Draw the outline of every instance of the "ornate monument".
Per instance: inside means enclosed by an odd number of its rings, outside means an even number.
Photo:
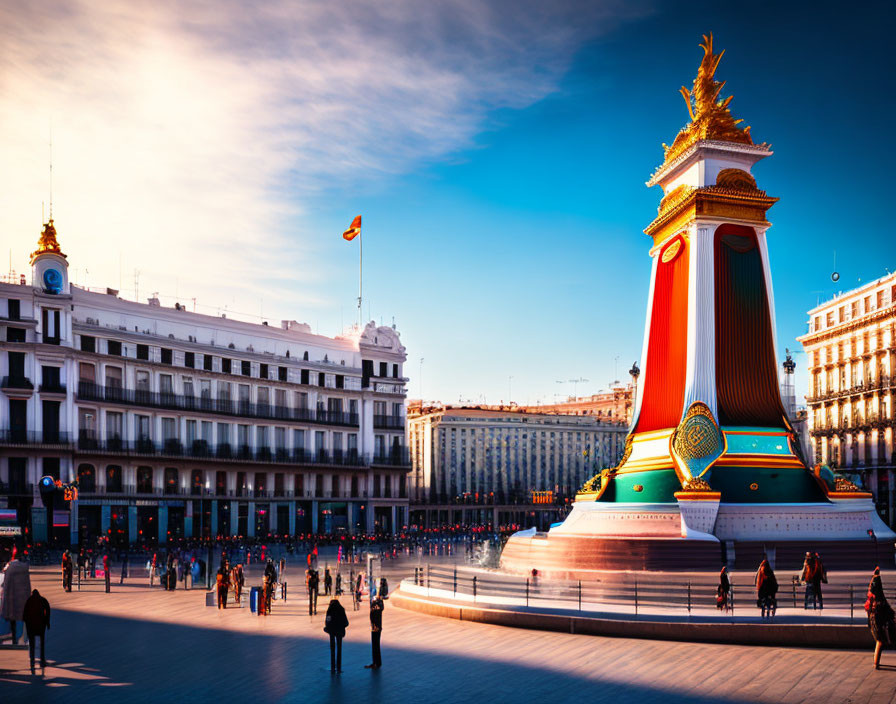
[[[691,89],[681,88],[692,120],[665,149],[665,160],[646,184],[664,189],[658,215],[644,231],[651,239],[652,264],[639,391],[624,455],[618,466],[603,470],[584,485],[567,520],[542,535],[528,530],[511,537],[501,558],[504,569],[582,576],[593,569],[685,569],[717,567],[721,562],[754,568],[764,554],[783,567],[799,563],[806,549],[824,551],[826,566],[892,564],[894,535],[876,515],[872,498],[825,468],[808,468],[781,401],[777,371],[773,296],[766,239],[768,210],[777,200],[758,188],[750,169],[772,153],[767,143],[757,144],[728,109],[732,98],[719,99],[724,84],[714,79],[722,54],[714,53],[711,34],[702,45],[704,56]]]

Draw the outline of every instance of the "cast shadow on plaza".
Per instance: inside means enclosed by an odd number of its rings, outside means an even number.
[[[595,639],[594,679],[548,669],[473,656],[415,651],[390,640],[388,630],[384,642],[384,668],[378,672],[362,669],[371,656],[369,642],[344,642],[342,676],[329,673],[329,647],[324,637],[266,635],[95,615],[61,610],[54,612],[54,626],[48,637],[51,677],[0,671],[0,699],[6,702],[149,702],[251,700],[272,701],[375,702],[427,703],[484,701],[493,702],[569,702],[586,694],[589,702],[662,702],[666,704],[707,703],[715,699],[672,692],[650,685],[650,666],[644,666],[644,682],[620,683],[599,676],[603,662]],[[366,619],[355,618],[350,629],[366,627]]]

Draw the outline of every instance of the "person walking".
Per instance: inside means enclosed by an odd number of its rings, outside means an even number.
[[[342,575],[337,572],[335,584],[335,596],[342,596],[343,594],[342,579]]]
[[[325,618],[325,623],[324,630],[330,637],[330,651],[331,673],[342,673],[342,642],[349,624],[345,611],[338,599],[333,598],[330,602]]]
[[[776,609],[776,595],[778,588],[778,584],[773,571],[767,559],[763,559],[757,572],[756,578],[757,600],[757,605],[761,610],[761,614],[762,618],[771,618],[775,615]]]
[[[827,584],[827,574],[822,561],[818,553],[814,552],[815,571],[813,578],[813,590],[818,606],[818,610],[823,610],[823,606],[822,583]]]
[[[876,567],[870,580],[866,601],[864,605],[867,614],[870,631],[875,641],[874,662],[875,669],[879,669],[881,653],[884,645],[890,647],[896,644],[896,615],[887,600],[883,590],[880,568]]]
[[[40,652],[40,665],[42,669],[46,668],[45,645],[45,631],[50,628],[50,606],[46,598],[42,597],[37,589],[34,589],[25,603],[23,611],[23,619],[29,643],[31,673],[34,674],[35,668],[35,640],[39,637],[41,641]]]
[[[354,610],[359,610],[363,594],[363,574],[359,571],[354,588]]]
[[[69,550],[67,550],[63,553],[62,564],[62,585],[64,590],[68,592],[72,592],[73,567],[71,554]]]
[[[226,563],[222,563],[216,575],[217,597],[218,609],[226,609],[227,597],[229,582],[229,577]]]
[[[324,580],[324,584],[325,596],[329,596],[331,595],[333,580],[328,567],[325,569]]]
[[[129,577],[129,555],[127,550],[125,550],[122,556],[122,563],[120,577],[120,584],[123,584],[125,579]]]
[[[384,605],[382,598],[378,597],[370,604],[370,612],[372,655],[372,663],[366,666],[367,669],[378,669],[382,666],[381,653],[381,646],[382,620]]]
[[[804,561],[800,577],[800,582],[805,585],[804,604],[804,609],[808,611],[810,600],[814,608],[816,608],[816,599],[814,589],[814,575],[816,570],[816,566],[813,554],[810,552],[806,552]]]
[[[379,596],[382,599],[388,599],[388,582],[386,577],[382,577],[380,581]]]
[[[241,602],[241,593],[244,581],[241,565],[239,564],[232,568],[230,578],[231,576],[231,582],[234,592],[234,596],[235,602],[239,605]]]
[[[111,589],[111,580],[110,561],[109,557],[108,552],[103,555],[103,565],[104,575],[105,589],[106,593],[110,593]]]
[[[156,571],[157,553],[154,553],[149,568],[149,585],[151,588],[154,584],[155,573]]]
[[[730,610],[730,602],[729,604],[731,587],[730,580],[727,571],[727,567],[722,566],[720,573],[720,582],[717,591],[717,608],[720,610],[725,610],[726,612]]]
[[[22,621],[25,604],[31,592],[30,572],[28,564],[19,560],[15,554],[3,569],[4,578],[2,582],[2,591],[0,591],[0,618],[9,622],[12,636],[13,645],[18,645],[18,634],[16,622]]]
[[[319,574],[316,570],[309,568],[306,573],[306,585],[308,590],[309,600],[309,615],[316,615],[317,611],[317,604],[319,585]]]

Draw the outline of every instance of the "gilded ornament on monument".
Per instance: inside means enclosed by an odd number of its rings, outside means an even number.
[[[689,408],[683,419],[671,437],[671,447],[673,455],[684,468],[687,477],[699,477],[724,453],[725,447],[724,437],[709,408],[706,404],[696,401]]]
[[[704,35],[704,43],[700,45],[705,52],[692,88],[681,87],[681,93],[685,100],[692,121],[681,130],[671,146],[664,145],[666,164],[683,153],[695,143],[701,140],[714,140],[739,143],[749,145],[753,144],[749,126],[741,127],[742,119],[734,119],[728,107],[733,97],[718,99],[726,82],[715,81],[715,74],[724,53],[715,54],[713,48],[713,37]]]

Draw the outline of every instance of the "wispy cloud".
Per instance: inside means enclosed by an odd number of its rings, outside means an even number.
[[[40,201],[48,199],[48,145],[51,123],[54,143],[54,209],[61,240],[80,279],[95,285],[117,285],[121,269],[123,289],[134,290],[133,269],[141,269],[141,296],[153,290],[186,292],[239,308],[244,301],[265,298],[266,311],[295,315],[295,308],[319,305],[315,285],[328,263],[309,261],[303,207],[327,188],[403,173],[468,147],[496,107],[524,108],[553,91],[578,47],[643,11],[640,4],[618,0],[591,3],[454,1],[209,3],[102,1],[20,3],[4,0],[0,1],[0,205],[0,233],[20,270],[39,232]],[[293,290],[269,290],[270,278],[299,280]]]

